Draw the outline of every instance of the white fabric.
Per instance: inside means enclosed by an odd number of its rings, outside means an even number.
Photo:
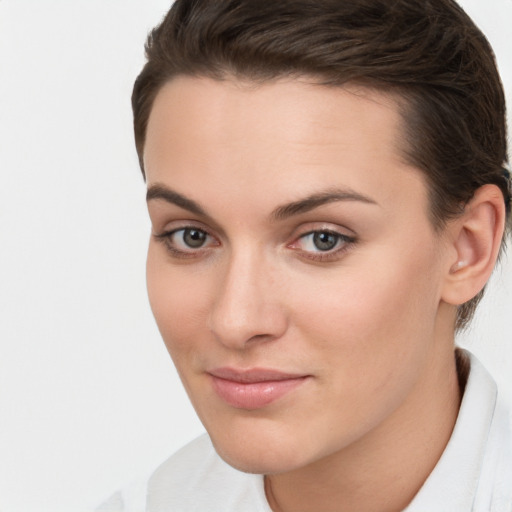
[[[443,512],[512,512],[512,431],[510,425],[510,419],[499,399],[495,382],[474,355],[467,353],[470,357],[471,369],[456,424],[450,440],[435,468],[405,512],[426,512],[430,511]]]
[[[404,512],[512,512],[512,434],[509,414],[500,400],[493,379],[474,356],[470,354],[471,368],[459,414],[452,436],[439,462],[414,499]],[[147,482],[140,483],[116,494],[96,512],[272,512],[266,500],[262,476],[242,473],[227,465],[216,453],[207,435],[203,435],[183,448],[161,465]]]

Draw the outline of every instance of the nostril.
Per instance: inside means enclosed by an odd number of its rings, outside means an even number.
[[[267,334],[259,334],[255,335],[248,340],[247,343],[249,343],[253,341],[257,342],[258,341],[269,341],[275,338],[275,335]]]
[[[262,343],[274,340],[282,336],[286,329],[287,322],[283,314],[278,306],[273,306],[272,311],[260,312],[256,312],[252,316],[244,315],[238,315],[236,321],[232,321],[227,315],[219,315],[218,313],[211,318],[210,330],[217,341],[223,345],[236,350],[243,349],[250,345],[257,343]]]

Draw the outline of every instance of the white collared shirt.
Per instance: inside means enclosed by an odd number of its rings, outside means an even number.
[[[469,353],[471,368],[456,424],[449,442],[436,466],[416,496],[404,512],[512,512],[512,433],[509,414],[498,394],[495,382],[474,355]],[[207,435],[203,435],[180,450],[160,466],[147,482],[140,482],[116,494],[99,508],[96,512],[272,512],[265,497],[263,476],[243,473],[226,464],[216,453]]]

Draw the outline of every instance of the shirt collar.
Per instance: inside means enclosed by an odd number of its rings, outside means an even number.
[[[416,496],[404,512],[422,512],[440,509],[440,503],[443,511],[458,512],[472,511],[482,473],[482,469],[497,401],[497,388],[493,379],[473,354],[466,352],[470,360],[470,372],[456,423],[451,437],[438,463]]]

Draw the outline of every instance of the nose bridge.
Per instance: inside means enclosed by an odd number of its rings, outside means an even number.
[[[281,309],[273,276],[272,266],[261,250],[257,247],[246,244],[232,250],[222,273],[218,276],[219,282],[214,300],[210,318],[210,328],[218,341],[227,346],[239,349],[244,348],[247,342],[257,339],[272,339],[280,336],[286,327],[286,319],[284,313]]]

